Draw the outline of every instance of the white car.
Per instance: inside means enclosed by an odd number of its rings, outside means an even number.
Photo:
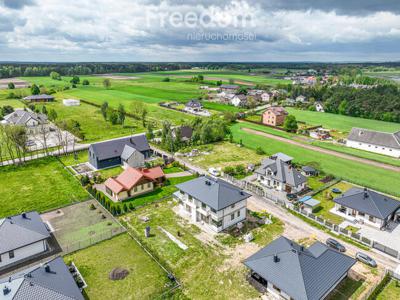
[[[208,171],[212,176],[218,177],[220,174],[220,173],[217,169],[213,168],[209,168]]]

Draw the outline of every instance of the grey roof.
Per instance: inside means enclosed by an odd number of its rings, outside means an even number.
[[[27,121],[31,118],[36,120],[40,123],[42,124],[47,122],[47,116],[44,114],[38,114],[30,111],[26,111],[21,109],[18,109],[13,112],[5,116],[4,115],[4,120],[8,123],[15,125],[25,125]]]
[[[0,219],[0,254],[3,253],[46,239],[50,237],[50,235],[47,229],[40,216],[36,211],[25,213],[26,217],[25,218],[21,215],[23,214]]]
[[[297,186],[306,182],[307,182],[307,178],[303,175],[295,168],[289,163],[293,158],[290,157],[282,153],[278,153],[264,160],[263,160],[260,167],[254,171],[255,173],[263,176],[269,177],[280,182],[288,184],[292,186]],[[267,174],[270,172],[272,174]]]
[[[191,139],[192,138],[193,130],[190,126],[181,126],[179,127],[180,131],[180,136],[182,140],[186,141]],[[173,130],[174,136],[175,134],[176,128],[174,128],[174,132]]]
[[[359,128],[352,128],[347,140],[366,143],[374,145],[382,146],[395,149],[400,149],[400,131],[393,133],[382,132],[370,130]]]
[[[220,88],[227,89],[237,89],[240,87],[237,85],[233,85],[224,84],[220,85]]]
[[[42,95],[33,95],[22,98],[25,100],[53,100],[54,98],[54,96],[45,94],[40,94]]]
[[[75,281],[61,257],[58,257],[46,263],[50,268],[50,272],[46,272],[44,265],[37,266],[30,268],[11,276],[11,282],[9,282],[9,277],[0,279],[0,284],[1,290],[7,286],[10,290],[9,294],[5,296],[5,299],[16,300],[34,300],[38,299],[71,300],[83,300],[84,298],[79,289]]]
[[[176,185],[178,189],[188,194],[194,198],[204,203],[217,211],[227,207],[245,199],[251,196],[251,195],[243,191],[239,188],[223,180],[210,177],[206,176],[202,176],[192,180]]]
[[[121,159],[126,160],[130,158],[133,154],[133,153],[137,151],[136,149],[128,145],[125,145],[123,151],[121,155]]]
[[[315,300],[320,299],[326,295],[331,289],[337,285],[340,278],[349,271],[356,261],[352,258],[329,248],[320,242],[315,243],[307,249],[286,238],[281,236],[259,251],[244,261],[244,264],[259,275],[279,288],[294,299],[303,300]],[[274,262],[274,255],[278,256],[278,262]]]
[[[315,168],[308,166],[303,166],[302,169],[304,172],[314,172],[317,170]]]
[[[99,160],[109,159],[114,157],[121,156],[126,145],[127,145],[141,152],[151,150],[147,140],[145,134],[140,134],[138,135],[132,135],[134,136],[110,140],[102,142],[91,144],[90,148],[95,154]]]
[[[359,188],[352,188],[343,194],[343,195],[333,199],[334,202],[339,204],[356,210],[369,215],[376,217],[380,219],[384,219],[396,211],[400,206],[400,201],[394,199],[379,193],[370,190]]]
[[[197,99],[193,99],[189,101],[186,105],[186,107],[188,107],[201,108],[202,106],[202,104]]]

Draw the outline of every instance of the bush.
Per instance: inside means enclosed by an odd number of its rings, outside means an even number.
[[[89,85],[90,84],[89,80],[85,79],[82,81],[82,85]]]
[[[96,208],[96,207],[93,203],[89,206],[90,210],[95,210]]]
[[[231,166],[228,166],[224,168],[223,171],[224,173],[232,176],[235,175],[235,168]]]
[[[266,154],[264,150],[259,146],[256,148],[256,154],[261,155],[262,155]]]
[[[236,175],[242,175],[246,174],[246,168],[242,165],[238,165],[235,167],[235,171]]]

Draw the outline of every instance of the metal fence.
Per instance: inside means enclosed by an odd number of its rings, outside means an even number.
[[[122,233],[126,232],[125,228],[121,226],[115,228],[104,231],[89,238],[70,243],[66,245],[62,245],[63,255],[77,251],[83,249],[100,242],[111,238]]]
[[[264,199],[284,207],[290,210],[292,210],[325,227],[331,231],[335,233],[343,235],[352,239],[357,242],[378,250],[388,255],[397,259],[400,259],[400,253],[396,250],[386,246],[359,234],[345,229],[322,218],[306,211],[300,209],[296,207],[291,203],[279,198],[275,195],[271,194],[260,186],[243,180],[239,180],[229,175],[225,174],[221,177],[233,184],[254,194],[263,198]]]

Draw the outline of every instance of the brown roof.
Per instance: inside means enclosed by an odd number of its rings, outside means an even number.
[[[276,115],[288,115],[288,113],[283,107],[277,106],[273,106],[268,108],[267,109],[264,113],[268,113],[266,112],[270,111]]]
[[[142,180],[154,181],[157,179],[165,176],[163,171],[160,166],[155,167],[147,169],[136,169],[131,167],[127,167],[122,173],[115,178],[110,178],[105,182],[105,186],[112,190],[113,192],[118,193],[124,190],[130,190]]]

